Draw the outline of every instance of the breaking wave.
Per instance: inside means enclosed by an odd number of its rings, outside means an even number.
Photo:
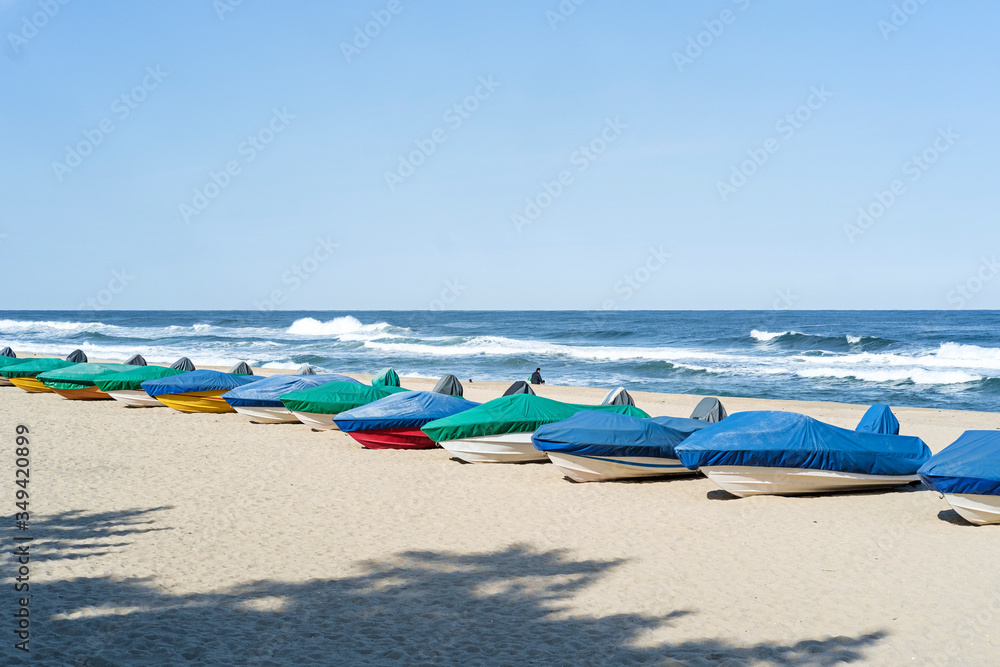
[[[829,336],[792,331],[774,332],[762,331],[754,329],[750,333],[750,337],[760,343],[772,344],[778,346],[791,349],[839,351],[845,351],[857,349],[870,350],[885,349],[898,343],[896,341],[875,336],[859,336],[848,334],[841,336]]]
[[[295,320],[285,333],[304,336],[334,336],[341,337],[347,335],[362,335],[387,333],[394,329],[388,322],[381,322],[374,324],[364,324],[354,316],[342,316],[326,322],[309,317]]]

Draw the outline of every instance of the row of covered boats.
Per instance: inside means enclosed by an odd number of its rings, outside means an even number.
[[[72,400],[116,400],[131,408],[168,407],[185,413],[242,413],[257,423],[303,423],[317,430],[341,430],[367,448],[423,449],[441,446],[461,461],[473,463],[551,462],[569,479],[584,482],[704,474],[724,490],[738,497],[766,494],[795,495],[884,488],[919,483],[940,492],[962,517],[973,523],[1000,523],[1000,431],[970,431],[935,456],[920,438],[899,435],[900,423],[887,405],[873,406],[854,430],[839,428],[798,413],[753,410],[729,415],[718,399],[704,398],[689,418],[649,417],[622,387],[611,391],[600,405],[570,404],[535,395],[530,385],[518,381],[500,397],[481,404],[465,399],[461,382],[453,376],[444,376],[430,392],[402,389],[397,372],[386,368],[367,385],[345,375],[319,374],[306,365],[294,373],[257,377],[245,362],[225,372],[197,368],[185,357],[168,367],[149,365],[138,355],[123,363],[90,363],[79,349],[64,359],[46,358],[17,359],[8,347],[0,351],[0,382],[34,393],[51,392]]]

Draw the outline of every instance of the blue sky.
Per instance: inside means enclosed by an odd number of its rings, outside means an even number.
[[[0,251],[6,276],[0,309],[122,308],[460,309],[913,308],[1000,308],[999,228],[995,210],[996,157],[1000,152],[998,5],[982,0],[961,3],[868,1],[558,2],[297,2],[212,0],[112,3],[0,1],[0,81]]]

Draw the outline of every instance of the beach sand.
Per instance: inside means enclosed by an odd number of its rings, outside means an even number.
[[[786,664],[823,665],[836,663],[993,665],[1000,662],[1000,526],[973,527],[961,520],[937,494],[918,486],[896,491],[795,498],[765,497],[733,499],[703,477],[641,482],[570,483],[550,464],[459,464],[444,451],[368,451],[340,432],[314,432],[304,425],[253,425],[243,415],[185,415],[165,408],[131,409],[113,401],[82,402],[0,386],[5,502],[13,515],[15,425],[27,425],[31,436],[31,659],[12,649],[14,589],[4,585],[5,664],[461,664]],[[967,429],[1000,429],[1000,414],[900,408],[896,410],[905,434],[918,435],[937,452]],[[757,409],[793,410],[852,429],[867,406],[724,398],[730,412]],[[701,397],[634,392],[637,405],[653,415],[687,416]],[[545,385],[537,393],[563,401],[597,403],[607,390]],[[467,398],[484,401],[501,395],[505,383],[465,383]],[[403,378],[406,388],[430,389],[434,380]],[[11,516],[5,523],[5,544],[12,544]],[[8,585],[15,566],[7,560],[3,573]]]

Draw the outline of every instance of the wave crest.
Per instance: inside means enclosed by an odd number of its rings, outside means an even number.
[[[876,336],[859,336],[848,334],[841,336],[827,336],[820,334],[810,334],[792,330],[780,332],[759,331],[755,329],[750,332],[750,337],[759,342],[779,344],[794,349],[810,349],[834,351],[848,351],[860,347],[865,350],[879,350],[893,345],[897,342]]]
[[[897,383],[910,382],[920,385],[948,385],[974,383],[984,379],[984,377],[957,370],[934,370],[919,368],[869,369],[825,367],[821,368],[803,369],[796,372],[799,377],[808,378],[820,378],[853,379],[866,382],[881,383]]]
[[[354,316],[341,316],[325,322],[310,317],[298,319],[286,330],[286,334],[312,336],[334,336],[343,337],[355,334],[374,334],[388,332],[393,328],[389,323],[381,322],[374,324],[364,324]]]

